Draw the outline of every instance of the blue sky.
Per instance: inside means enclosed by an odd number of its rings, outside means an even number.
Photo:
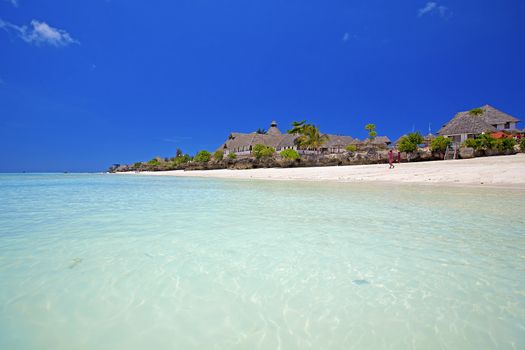
[[[505,0],[481,1],[310,1],[290,0],[240,1],[206,0],[164,1],[98,0],[70,1],[0,0],[0,171],[100,171],[115,163],[127,163],[159,156],[173,156],[178,146],[190,154],[202,149],[215,150],[231,131],[248,132],[267,127],[274,118],[285,131],[292,121],[305,119],[320,126],[323,132],[365,137],[364,124],[371,122],[377,124],[378,132],[393,139],[413,129],[428,133],[429,123],[434,132],[456,112],[489,103],[519,118],[525,118],[525,20],[525,2]]]

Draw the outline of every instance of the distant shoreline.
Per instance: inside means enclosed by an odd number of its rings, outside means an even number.
[[[165,176],[240,179],[334,182],[347,183],[386,183],[409,184],[425,184],[465,186],[502,187],[517,189],[525,189],[525,154],[520,153],[515,155],[486,157],[461,160],[434,161],[396,164],[395,169],[388,169],[388,164],[315,167],[287,168],[266,168],[239,170],[226,169],[185,171],[181,170],[150,172],[122,172],[117,174],[147,176]]]

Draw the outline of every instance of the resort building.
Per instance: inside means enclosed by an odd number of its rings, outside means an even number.
[[[277,124],[274,120],[266,133],[260,133],[256,132],[248,133],[244,133],[232,132],[227,139],[218,149],[223,151],[225,155],[232,153],[240,156],[245,155],[250,155],[253,147],[258,144],[262,144],[273,148],[278,152],[287,149],[293,149],[303,154],[310,153],[315,153],[316,151],[312,150],[298,149],[295,141],[298,135],[283,133],[278,128]],[[349,136],[330,134],[326,134],[329,138],[323,145],[320,150],[321,153],[341,153],[346,151],[346,147],[353,144],[357,145],[366,143]],[[390,140],[384,136],[374,138],[376,139],[371,142],[375,145],[382,145],[389,146]]]
[[[485,133],[490,133],[498,131],[516,131],[516,125],[520,120],[501,111],[489,105],[484,106],[468,111],[457,113],[454,118],[444,125],[438,132],[439,136],[444,136],[452,139],[454,143],[459,143],[463,142],[468,138],[474,138],[479,135]]]

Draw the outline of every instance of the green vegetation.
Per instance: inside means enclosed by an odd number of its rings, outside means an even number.
[[[292,149],[286,149],[282,151],[281,150],[280,154],[282,157],[288,160],[296,160],[300,159],[300,155],[296,150]]]
[[[141,167],[142,166],[142,162],[137,162],[133,164],[133,168],[134,168],[136,169]]]
[[[470,139],[466,139],[463,143],[462,146],[467,147],[474,148],[472,149],[478,150],[479,148],[479,142],[476,141],[476,139],[468,138]]]
[[[348,151],[351,152],[356,152],[357,150],[357,146],[355,145],[349,145],[345,148],[347,152]]]
[[[476,138],[472,139],[468,139],[464,141],[463,146],[470,147],[474,148],[477,151],[487,150],[494,149],[496,141],[493,137],[488,134],[483,134],[481,135],[480,135]]]
[[[288,130],[287,129],[287,133],[292,134],[302,134],[304,131],[305,126],[307,125],[305,120],[303,120],[299,122],[292,122],[292,129]]]
[[[271,147],[268,147],[264,145],[260,144],[256,144],[252,150],[252,154],[256,157],[254,158],[260,159],[266,157],[271,157],[275,153],[275,149]]]
[[[512,138],[508,138],[494,139],[491,135],[487,134],[483,134],[473,139],[468,139],[464,141],[463,146],[473,148],[477,151],[496,150],[501,152],[508,151],[512,151],[517,142]]]
[[[377,135],[376,129],[376,125],[370,123],[365,126],[365,130],[369,131],[368,132],[369,138],[370,140],[374,140]]]
[[[256,132],[258,134],[267,134],[267,130],[259,128],[258,128]]]
[[[208,162],[211,158],[211,153],[205,150],[200,150],[194,158],[194,161],[204,163]]]
[[[297,146],[304,149],[308,149],[319,150],[324,143],[328,140],[328,136],[320,132],[319,128],[311,124],[307,124],[305,120],[298,122],[292,122],[292,129],[286,131],[291,134],[300,134],[295,140]]]
[[[423,143],[424,139],[422,135],[418,132],[408,133],[407,135],[402,137],[398,145],[397,146],[400,152],[407,152],[409,153],[414,152],[418,149],[418,145]]]
[[[158,157],[152,159],[147,162],[148,165],[152,165],[155,166],[160,165],[160,161],[159,161]]]
[[[172,161],[175,167],[177,167],[190,161],[191,161],[191,157],[187,154],[184,154],[184,156],[181,152],[181,154],[176,156],[177,157],[172,158]]]
[[[496,140],[495,139],[494,145],[495,149],[502,152],[506,151],[510,151],[514,150],[514,146],[516,145],[516,141],[514,139],[510,138],[501,138]]]
[[[442,153],[446,151],[447,147],[451,145],[452,141],[452,140],[443,136],[439,136],[431,140],[430,149],[433,152],[438,152]]]
[[[476,116],[479,116],[484,114],[484,110],[481,108],[474,108],[469,111],[469,114]]]
[[[237,158],[236,154],[232,152],[230,153],[229,153],[227,157],[232,160]]]
[[[222,160],[224,156],[224,152],[221,150],[217,150],[214,154],[214,156],[213,156],[216,161],[220,161]]]
[[[519,145],[520,145],[520,150],[523,152],[525,152],[525,138],[522,138]]]

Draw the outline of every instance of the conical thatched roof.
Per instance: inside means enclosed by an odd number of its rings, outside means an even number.
[[[479,108],[482,112],[482,114],[478,115],[470,111],[460,112],[455,115],[454,118],[444,125],[438,132],[439,135],[472,134],[479,134],[485,132],[489,132],[496,131],[496,127],[492,125],[503,124],[509,122],[519,122],[519,119],[511,116],[489,105],[486,105]]]
[[[271,126],[268,130],[267,133],[270,135],[280,135],[282,134],[280,130],[278,129],[276,121],[272,121]]]

